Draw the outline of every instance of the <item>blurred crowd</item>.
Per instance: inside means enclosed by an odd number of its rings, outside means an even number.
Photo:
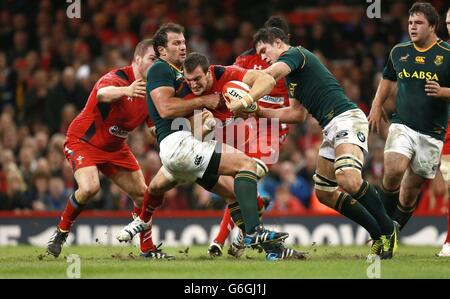
[[[185,26],[188,49],[208,54],[213,64],[231,65],[239,54],[252,47],[252,35],[270,15],[282,15],[289,21],[292,44],[300,44],[317,54],[343,86],[347,95],[367,114],[390,49],[397,43],[408,40],[407,28],[408,10],[412,1],[382,1],[380,19],[367,19],[365,1],[272,1],[226,0],[213,2],[204,0],[81,0],[81,18],[69,19],[66,14],[67,1],[50,1],[2,0],[0,7],[0,210],[63,210],[67,196],[75,189],[72,171],[63,154],[63,144],[68,125],[83,107],[96,80],[109,70],[129,64],[135,46],[141,39],[151,37],[160,24],[171,21]],[[321,142],[321,129],[316,121],[310,118],[303,124],[290,126],[290,133],[281,153],[279,161],[259,186],[260,195],[273,197],[272,210],[297,212],[323,209],[314,196],[312,179],[318,148]],[[174,189],[167,193],[163,209],[222,209],[225,201],[194,185]],[[142,127],[131,134],[128,141],[142,168],[148,181],[161,165],[155,139]],[[93,209],[123,210],[131,208],[131,202],[123,192],[103,177],[101,190],[88,206]],[[383,171],[384,130],[380,135],[372,134],[369,141],[370,153],[367,157],[364,175],[371,183],[379,184]],[[446,1],[430,1],[443,16],[446,11]],[[444,26],[438,30],[442,38],[447,39]],[[436,203],[434,192],[430,187],[430,201]],[[392,100],[385,109],[393,109]]]

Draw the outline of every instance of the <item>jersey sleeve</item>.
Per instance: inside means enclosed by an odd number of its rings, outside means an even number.
[[[383,74],[383,79],[386,79],[392,81],[397,81],[397,77],[396,72],[394,68],[392,60],[392,56],[394,51],[394,49],[393,49],[390,54],[386,65],[383,71],[382,76]]]
[[[277,61],[278,62],[283,62],[288,65],[291,70],[292,71],[303,68],[306,62],[306,57],[304,53],[298,48],[291,48],[291,49],[285,52],[281,55]]]
[[[159,63],[154,65],[149,69],[147,77],[147,92],[149,93],[153,90],[159,87],[166,86],[175,88],[174,84],[175,80],[174,74],[168,65],[163,63]]]
[[[126,81],[122,79],[111,73],[108,73],[99,79],[96,85],[97,90],[98,90],[104,87],[111,86],[121,87],[125,86],[129,86],[129,83]]]

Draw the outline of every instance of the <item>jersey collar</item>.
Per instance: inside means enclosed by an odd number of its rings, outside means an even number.
[[[182,69],[169,62],[166,61],[169,65],[179,72],[181,73],[184,71]]]
[[[419,48],[418,45],[417,47],[415,43],[413,43],[414,48],[419,52],[425,52],[432,48],[434,46],[438,43],[439,39],[437,40],[428,47],[426,48]]]

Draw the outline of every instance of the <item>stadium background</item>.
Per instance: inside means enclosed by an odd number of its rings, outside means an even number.
[[[252,35],[270,15],[282,15],[289,21],[292,44],[300,44],[315,52],[339,80],[348,95],[367,115],[389,50],[397,43],[408,40],[407,29],[408,9],[412,1],[381,1],[381,19],[369,19],[365,11],[370,4],[365,1],[241,1],[233,0],[217,1],[85,0],[81,0],[81,18],[69,19],[66,14],[67,3],[63,1],[3,0],[0,6],[0,245],[33,244],[43,246],[51,233],[68,196],[75,187],[71,169],[64,157],[62,147],[66,130],[70,122],[82,108],[95,81],[108,70],[128,64],[139,39],[151,37],[160,24],[171,21],[185,26],[188,50],[206,53],[214,64],[232,64],[238,55],[252,46]],[[273,197],[266,222],[281,227],[292,234],[291,243],[307,245],[312,242],[338,244],[363,244],[366,239],[365,231],[319,204],[312,191],[312,177],[318,147],[321,140],[321,130],[315,120],[309,119],[304,124],[292,126],[278,163],[259,186],[260,194]],[[219,222],[224,201],[194,185],[168,191],[162,210],[156,214],[154,238],[168,245],[205,244],[210,241]],[[102,178],[102,188],[75,226],[73,244],[114,244],[113,232],[129,221],[132,202],[115,186]],[[402,241],[411,244],[441,245],[446,231],[446,202],[448,196],[442,183],[436,181],[423,190],[421,202],[415,217],[404,231]],[[160,166],[156,141],[142,127],[131,134],[128,141],[142,168],[148,181]],[[386,127],[382,135],[371,134],[364,175],[371,183],[379,184],[383,171],[383,150]],[[447,9],[444,1],[430,1],[443,16]],[[443,23],[439,31],[442,39],[448,39]],[[391,100],[385,107],[391,111],[394,104]]]

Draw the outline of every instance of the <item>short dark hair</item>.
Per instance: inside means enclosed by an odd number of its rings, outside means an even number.
[[[287,22],[283,17],[279,16],[272,16],[264,23],[264,27],[275,27],[281,29],[287,36],[289,33],[289,26]]]
[[[141,41],[140,41],[137,45],[134,52],[133,58],[134,60],[137,56],[142,57],[144,56],[149,48],[153,46],[153,39],[145,39]]]
[[[183,65],[183,69],[189,73],[191,73],[200,65],[205,74],[208,71],[210,64],[209,60],[206,55],[197,52],[193,52],[189,54],[188,54],[185,60]]]
[[[254,36],[254,45],[255,45],[259,42],[267,43],[272,44],[274,43],[276,39],[280,39],[282,41],[287,44],[289,41],[288,42],[288,37],[286,33],[284,33],[282,29],[275,27],[269,27],[267,28],[262,28],[257,31]]]
[[[422,13],[428,21],[430,25],[435,27],[436,29],[439,22],[439,15],[436,9],[430,3],[424,2],[417,2],[412,5],[412,6],[409,11],[409,15],[412,16],[413,14]]]
[[[172,23],[166,23],[162,25],[161,25],[159,29],[156,32],[153,37],[153,41],[154,43],[153,45],[156,56],[159,57],[160,55],[159,50],[158,52],[158,47],[162,46],[163,48],[167,47],[168,38],[167,35],[169,32],[178,33],[183,33],[184,35],[184,27],[178,24]]]

